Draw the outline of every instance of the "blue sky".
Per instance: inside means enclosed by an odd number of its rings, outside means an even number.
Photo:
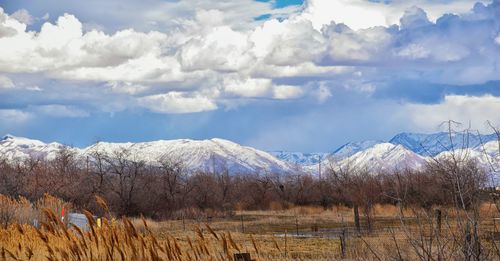
[[[61,0],[27,1],[0,1],[0,132],[81,146],[100,140],[113,141],[143,141],[180,138],[204,139],[218,137],[266,150],[331,151],[346,142],[370,139],[388,139],[398,132],[437,132],[442,121],[455,120],[488,133],[485,121],[500,125],[500,1],[450,0],[443,1],[417,0],[372,1],[364,0],[253,1],[249,0],[217,1],[113,0],[65,1]]]

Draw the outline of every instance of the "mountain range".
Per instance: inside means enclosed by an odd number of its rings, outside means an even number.
[[[409,168],[414,169],[422,168],[432,157],[450,157],[450,150],[466,154],[485,167],[493,166],[500,170],[499,144],[496,135],[482,135],[457,133],[451,136],[446,133],[426,134],[400,133],[388,141],[372,141],[350,142],[330,152],[307,153],[279,151],[267,152],[235,143],[224,139],[192,140],[188,139],[168,140],[134,143],[121,143],[99,142],[84,148],[73,147],[54,142],[50,143],[11,135],[7,135],[0,139],[0,157],[9,160],[14,160],[32,157],[50,159],[54,159],[62,148],[72,151],[78,157],[85,157],[90,156],[97,152],[104,152],[111,155],[126,151],[127,158],[155,164],[167,159],[183,162],[185,168],[190,171],[206,171],[210,172],[227,170],[232,173],[280,173],[303,172],[318,174],[321,167],[344,166],[356,166],[375,171]]]
[[[278,159],[267,152],[248,147],[226,140],[221,139],[199,140],[182,139],[176,140],[164,140],[136,143],[121,143],[99,142],[85,148],[79,148],[67,146],[57,143],[44,143],[40,141],[6,134],[0,141],[0,156],[11,161],[33,157],[37,158],[54,159],[62,148],[70,150],[78,157],[86,158],[98,152],[102,154],[113,156],[122,155],[130,160],[136,160],[154,164],[158,164],[165,160],[177,161],[182,163],[187,171],[205,171],[210,172],[226,170],[233,173],[266,173],[275,172],[279,173],[290,172],[294,170],[293,164]]]

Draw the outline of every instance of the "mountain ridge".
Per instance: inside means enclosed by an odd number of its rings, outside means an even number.
[[[443,133],[429,134],[401,133],[393,137],[390,142],[376,141],[353,142],[347,143],[330,153],[317,153],[287,152],[283,151],[267,152],[233,142],[228,140],[217,138],[202,140],[187,139],[165,140],[131,143],[133,142],[98,142],[83,148],[68,146],[56,142],[46,143],[41,141],[7,134],[0,139],[0,155],[9,160],[14,160],[32,157],[49,159],[54,159],[58,154],[60,150],[65,148],[82,157],[90,156],[97,151],[105,152],[109,154],[117,153],[124,149],[129,150],[134,159],[157,164],[166,157],[172,160],[180,160],[190,172],[199,171],[213,172],[224,171],[235,173],[280,173],[303,172],[318,174],[320,162],[325,165],[349,166],[353,164],[371,171],[384,171],[404,168],[419,169],[432,157],[415,152],[418,142],[424,141],[429,145],[444,144],[440,149],[429,148],[436,153],[433,157],[444,157],[449,156],[448,151],[441,149],[446,147]],[[468,144],[477,145],[473,148],[457,148],[457,151],[464,150],[481,164],[486,167],[492,163],[500,168],[500,153],[498,141],[493,140],[492,135],[474,136]],[[463,139],[460,134],[454,138]]]

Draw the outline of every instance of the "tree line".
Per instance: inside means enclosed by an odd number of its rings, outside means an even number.
[[[68,149],[61,149],[53,160],[47,160],[33,157],[28,159],[12,161],[0,158],[0,193],[15,198],[22,196],[33,202],[47,193],[72,203],[76,207],[90,210],[97,214],[100,210],[95,204],[94,199],[97,194],[108,202],[112,212],[119,216],[136,216],[141,214],[156,219],[176,218],[202,212],[209,212],[226,214],[236,210],[262,210],[284,208],[294,205],[317,205],[328,208],[334,205],[342,205],[353,207],[363,215],[369,225],[373,205],[378,204],[401,204],[423,208],[430,208],[434,206],[459,206],[467,209],[481,200],[481,196],[487,194],[488,178],[485,171],[472,160],[466,157],[454,157],[430,162],[420,170],[405,170],[372,172],[355,166],[340,168],[333,161],[320,178],[301,172],[284,174],[262,173],[247,173],[243,174],[231,173],[226,169],[214,172],[199,171],[194,173],[187,170],[181,161],[166,157],[153,164],[134,159],[128,150],[124,149],[109,153],[95,151],[84,158],[78,157]]]

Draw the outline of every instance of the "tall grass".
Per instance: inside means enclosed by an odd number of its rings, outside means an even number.
[[[310,238],[298,237],[286,232],[284,236],[275,236],[271,234],[242,234],[230,229],[223,220],[212,224],[190,223],[186,231],[181,231],[179,221],[158,222],[142,217],[133,219],[125,217],[117,219],[113,218],[105,201],[100,198],[95,199],[105,213],[100,228],[90,212],[84,211],[89,225],[87,229],[82,229],[74,225],[63,222],[60,216],[60,208],[71,206],[59,199],[46,195],[33,204],[22,198],[16,200],[0,195],[0,212],[8,213],[10,218],[8,223],[0,229],[0,260],[233,260],[234,253],[247,252],[256,260],[340,260],[340,250],[338,238]],[[394,229],[384,233],[378,232],[368,235],[350,235],[347,240],[347,248],[346,255],[349,260],[401,260],[420,260],[412,245],[416,243],[407,235],[421,235],[422,240],[430,234],[432,227],[407,226],[408,231]],[[292,207],[278,214],[279,219],[289,215],[303,216],[301,221],[316,222],[315,216],[325,218],[336,218],[333,212],[342,213],[347,217],[349,209],[342,207],[337,209],[324,211],[318,208]],[[456,231],[453,223],[445,223],[450,225],[440,235],[449,246],[443,251],[446,257],[457,260],[460,254],[452,240]],[[391,206],[377,206],[373,211],[384,213],[383,218],[395,211]],[[32,226],[28,219],[39,218],[39,227]],[[490,205],[484,205],[482,213],[486,215]],[[492,252],[488,257],[498,257]],[[252,225],[260,226],[257,220]],[[485,244],[494,244],[486,241]],[[176,222],[176,226],[171,225]]]

